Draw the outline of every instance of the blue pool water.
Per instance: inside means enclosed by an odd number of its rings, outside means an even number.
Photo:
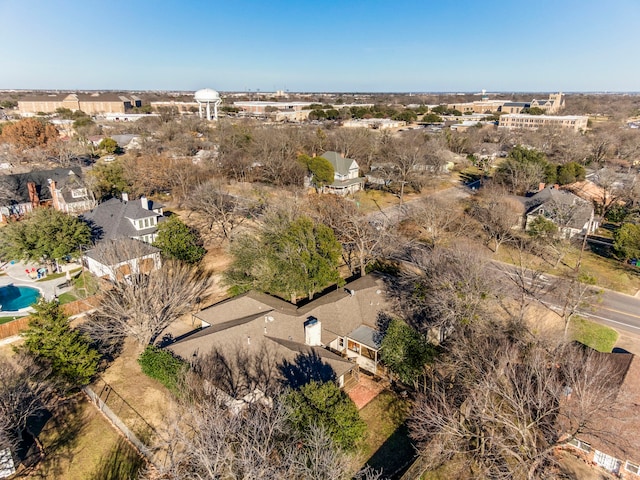
[[[9,285],[0,287],[0,311],[15,311],[26,308],[37,302],[40,295],[39,289],[29,287]]]

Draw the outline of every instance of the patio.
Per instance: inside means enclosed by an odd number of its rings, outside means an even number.
[[[361,373],[360,373],[358,382],[352,387],[347,389],[346,392],[348,395],[356,405],[359,411],[361,409],[374,399],[381,392],[386,388],[383,382],[376,382],[370,377]]]

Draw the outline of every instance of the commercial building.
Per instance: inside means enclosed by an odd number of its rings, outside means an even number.
[[[541,115],[519,114],[505,114],[500,116],[499,127],[511,129],[537,129],[541,127],[546,126],[571,129],[576,131],[585,130],[589,121],[587,116],[577,116],[571,115],[563,116]]]
[[[135,96],[127,97],[119,94],[111,93],[79,93],[59,94],[55,93],[53,94],[44,94],[26,97],[18,101],[18,108],[21,116],[33,116],[40,113],[50,114],[55,113],[57,109],[64,108],[75,111],[79,110],[89,115],[108,113],[124,113],[134,107],[138,107],[142,106],[142,100]]]
[[[243,112],[249,114],[263,115],[269,113],[279,111],[301,111],[310,106],[313,102],[283,102],[261,101],[239,101],[232,104]]]
[[[348,128],[362,128],[381,129],[379,130],[398,128],[405,126],[407,122],[385,118],[372,118],[370,119],[359,119],[345,120],[342,124],[343,127]]]

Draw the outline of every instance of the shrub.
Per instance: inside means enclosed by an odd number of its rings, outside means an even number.
[[[159,348],[152,345],[148,345],[138,359],[138,362],[141,366],[143,372],[148,376],[157,380],[161,383],[168,389],[173,392],[177,392],[178,382],[181,375],[188,367],[185,362],[168,351]]]

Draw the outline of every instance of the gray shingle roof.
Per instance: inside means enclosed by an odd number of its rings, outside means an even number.
[[[25,203],[30,202],[27,184],[32,181],[35,184],[38,195],[41,201],[51,200],[51,192],[49,188],[49,180],[55,181],[57,186],[60,188],[68,184],[80,185],[84,186],[82,179],[82,172],[80,167],[61,168],[61,167],[49,170],[42,170],[19,174],[7,175],[4,179],[7,185],[14,193],[13,201],[16,203]]]
[[[327,151],[321,156],[331,163],[333,167],[335,172],[344,175],[348,174],[349,170],[354,161],[356,160],[345,158],[337,152],[331,151]]]
[[[570,192],[551,187],[547,187],[542,190],[531,197],[526,203],[526,211],[527,215],[535,215],[545,206],[544,211],[544,215],[551,220],[564,226],[577,229],[582,229],[589,220],[593,211],[593,205]]]
[[[156,231],[157,227],[152,227],[142,230],[136,230],[131,221],[151,217],[159,217],[158,221],[163,220],[161,214],[154,212],[152,208],[160,208],[161,206],[155,205],[149,200],[150,206],[149,210],[143,208],[140,200],[124,201],[118,198],[112,198],[98,205],[92,210],[81,216],[102,231],[99,237],[100,240],[139,236],[152,233]]]
[[[376,324],[378,313],[388,308],[388,304],[384,295],[384,287],[381,277],[371,274],[349,283],[346,288],[337,289],[300,307],[268,295],[252,291],[216,304],[198,313],[196,317],[211,325],[194,334],[181,339],[168,347],[177,354],[188,359],[195,355],[206,354],[213,348],[232,354],[232,349],[240,347],[256,349],[266,338],[290,350],[311,349],[324,359],[333,359],[334,355],[321,348],[313,348],[305,345],[304,321],[310,316],[316,317],[322,324],[322,343],[327,345],[339,336],[344,336],[356,330],[364,324],[372,331]],[[350,363],[341,366],[329,362],[339,377],[343,368],[350,367]]]

